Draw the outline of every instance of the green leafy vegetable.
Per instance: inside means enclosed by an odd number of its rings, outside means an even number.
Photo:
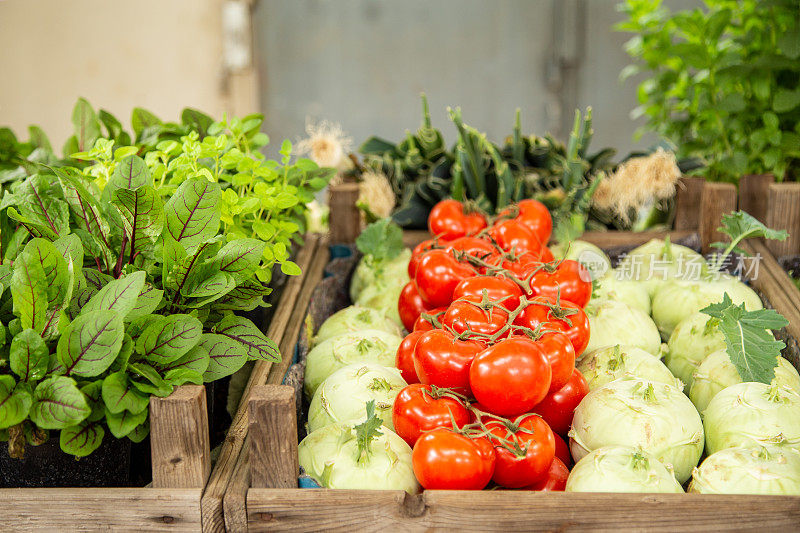
[[[726,292],[722,302],[708,306],[700,311],[718,320],[718,328],[723,333],[729,357],[744,382],[754,381],[769,384],[773,380],[780,352],[786,346],[783,342],[774,339],[769,330],[779,329],[788,325],[788,321],[773,309],[762,309],[754,311],[745,310],[744,304],[736,306]]]
[[[784,230],[777,230],[769,228],[749,214],[743,211],[739,211],[732,213],[723,215],[721,221],[722,225],[716,230],[730,237],[731,242],[727,244],[719,242],[712,243],[711,246],[723,250],[718,256],[713,269],[718,270],[730,253],[746,254],[746,252],[738,246],[742,240],[750,238],[761,238],[772,239],[782,241],[786,239],[789,234]]]
[[[375,408],[375,401],[372,400],[366,403],[366,419],[360,424],[353,426],[356,432],[358,451],[357,461],[361,462],[371,454],[371,443],[374,438],[383,434],[380,430],[383,420],[377,416]]]
[[[371,256],[374,261],[390,260],[400,254],[404,247],[402,239],[402,229],[389,218],[385,218],[377,221],[367,226],[356,239],[356,247],[366,256]]]

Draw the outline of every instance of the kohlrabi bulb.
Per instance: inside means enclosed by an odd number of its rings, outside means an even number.
[[[716,351],[725,349],[726,345],[724,337],[718,326],[718,321],[703,313],[695,313],[686,318],[677,325],[670,336],[664,362],[673,374],[685,384],[685,390],[688,391],[692,383],[692,374],[706,356]]]
[[[593,390],[617,379],[631,377],[672,385],[682,389],[684,385],[673,376],[659,358],[636,347],[616,345],[612,347],[601,348],[590,353],[584,353],[576,364],[576,368],[580,371],[588,383],[589,389]]]
[[[611,269],[611,262],[607,255],[597,246],[586,241],[579,240],[575,240],[568,243],[558,243],[549,247],[555,259],[569,259],[574,260],[580,263],[592,274],[592,278],[596,279],[602,276]]]
[[[688,492],[708,494],[794,495],[800,495],[800,452],[792,448],[771,445],[761,446],[728,448],[717,452],[709,456],[694,470]]]
[[[572,427],[569,433],[572,456],[577,461],[589,452],[601,447],[614,445],[640,448],[672,467],[677,480],[682,483],[689,479],[692,470],[697,464],[703,451],[703,425],[699,415],[689,400],[676,386],[636,379],[619,379],[592,391],[584,398],[575,410]]]
[[[313,339],[316,344],[345,333],[355,333],[368,329],[385,331],[400,336],[400,329],[393,321],[389,319],[380,311],[366,307],[354,305],[345,308],[335,313],[326,319],[320,327]]]
[[[735,447],[773,444],[800,449],[800,395],[787,386],[771,385],[755,382],[744,382],[727,387],[715,395],[709,403],[704,413],[703,423],[706,436],[706,453],[709,455],[725,449]]]
[[[308,431],[312,432],[332,423],[358,421],[363,420],[366,416],[366,402],[375,401],[375,410],[377,415],[384,420],[384,425],[394,430],[392,419],[392,407],[396,396],[407,384],[400,375],[399,370],[372,363],[357,363],[341,368],[325,379],[315,392],[309,408],[308,417]]]
[[[596,301],[603,300],[609,300],[618,301],[640,310],[649,316],[651,309],[651,298],[646,286],[642,282],[630,279],[626,279],[621,271],[612,270],[602,277],[596,280],[592,293],[592,300]]]
[[[713,397],[722,390],[732,385],[743,382],[741,377],[728,355],[727,350],[723,349],[708,355],[701,363],[693,374],[693,382],[689,392],[689,397],[701,415]],[[778,364],[775,368],[775,377],[772,382],[789,387],[800,395],[800,376],[795,368],[784,357],[778,356]]]
[[[402,324],[399,314],[398,301],[403,288],[407,282],[407,278],[400,284],[401,279],[378,278],[374,283],[365,287],[361,292],[355,302],[356,305],[377,310],[393,321],[399,328]]]
[[[376,261],[370,256],[364,256],[359,262],[355,270],[351,279],[350,290],[351,301],[355,302],[362,290],[369,286],[374,284],[379,278],[396,281],[401,287],[410,280],[407,271],[412,252],[409,248],[405,248],[402,252],[395,257],[389,260]]]
[[[608,492],[631,493],[683,493],[682,487],[676,480],[671,469],[649,453],[641,449],[624,446],[605,446],[594,450],[582,458],[571,470],[565,488],[565,492]]]
[[[702,256],[693,250],[684,246],[666,242],[660,239],[654,239],[636,248],[626,255],[620,262],[617,269],[625,272],[627,277],[641,281],[647,288],[651,297],[661,285],[671,279],[679,277],[690,277],[701,273],[706,262]]]
[[[661,346],[661,339],[657,329],[651,318],[643,312],[624,303],[616,301],[607,300],[590,302],[585,309],[590,324],[590,337],[585,353],[608,346],[623,345],[637,347],[649,353],[659,353]]]
[[[357,333],[347,333],[329,339],[315,346],[307,355],[304,385],[305,392],[308,398],[312,398],[317,388],[325,379],[336,371],[348,365],[356,363],[373,363],[389,367],[394,367],[396,352],[402,339],[396,335],[378,330],[364,330]]]

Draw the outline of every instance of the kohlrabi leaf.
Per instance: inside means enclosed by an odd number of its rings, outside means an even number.
[[[121,160],[115,167],[107,186],[111,186],[115,189],[126,189],[134,191],[145,185],[149,185],[151,180],[150,173],[144,160],[140,157],[136,155],[130,155]]]
[[[769,330],[779,329],[787,325],[788,321],[773,309],[762,309],[754,311],[746,311],[744,305],[736,306],[726,293],[721,303],[709,305],[701,311],[719,320],[718,328],[724,334],[728,356],[744,382],[759,382],[768,384],[772,382],[781,352],[785,345],[782,341],[775,340]]]
[[[21,254],[14,263],[11,284],[11,290],[14,312],[19,318],[21,327],[25,329],[33,329],[37,331],[42,331],[45,325],[48,305],[48,297],[45,273],[41,262],[32,260],[32,257]]]
[[[151,186],[145,185],[135,190],[121,189],[114,192],[111,202],[119,211],[129,242],[128,247],[129,263],[137,252],[148,250],[152,244],[161,233],[164,226],[164,208],[162,199]]]
[[[366,227],[356,240],[356,245],[361,252],[366,256],[370,256],[376,261],[386,260],[394,258],[403,250],[402,229],[389,218],[385,218],[377,221]]]
[[[73,379],[63,376],[54,376],[41,381],[33,392],[33,401],[30,411],[30,420],[40,428],[45,429],[63,429],[77,424],[87,418],[92,411]]]
[[[117,413],[106,412],[106,424],[113,435],[117,438],[121,438],[126,436],[138,426],[144,422],[148,416],[148,408],[135,414],[128,411],[124,411]]]
[[[7,375],[0,375],[0,429],[4,429],[18,424],[27,418],[32,404],[32,398],[27,388],[21,387],[17,387],[13,376]]]
[[[259,328],[248,319],[233,314],[229,314],[222,319],[215,329],[216,333],[224,336],[240,344],[245,349],[250,360],[262,360],[274,362],[279,362],[281,358],[280,352],[277,346],[274,342],[261,332]]]
[[[84,421],[79,424],[62,429],[59,436],[60,446],[63,452],[78,457],[84,457],[89,455],[97,449],[102,443],[105,433],[101,423],[95,422]]]
[[[184,314],[176,314],[155,319],[145,328],[136,340],[135,350],[146,359],[157,364],[166,364],[179,358],[185,354],[198,343],[202,334],[202,324],[197,318]]]
[[[140,294],[144,286],[146,275],[144,271],[138,271],[118,279],[111,281],[96,293],[82,308],[80,315],[84,315],[96,311],[116,311],[124,320],[136,305]]]
[[[124,338],[124,327],[122,317],[116,311],[102,310],[83,313],[67,326],[59,340],[56,350],[59,362],[64,366],[67,375],[86,377],[98,376],[110,367],[118,355]]]
[[[139,413],[146,409],[149,402],[149,397],[145,394],[140,392],[132,385],[125,372],[117,372],[107,375],[102,383],[102,396],[106,410],[112,413],[119,413],[126,410],[135,413]]]
[[[769,228],[748,213],[741,211],[723,215],[721,221],[722,225],[716,230],[730,237],[731,243],[714,242],[710,246],[723,250],[717,257],[713,265],[713,270],[718,271],[724,263],[725,259],[733,252],[746,255],[746,252],[738,245],[742,240],[753,238],[764,238],[784,241],[788,235],[785,230],[776,230]]]
[[[204,378],[205,382],[210,382],[232,374],[241,368],[248,361],[248,353],[244,346],[228,337],[218,334],[203,334],[200,341],[200,345],[208,351],[210,358],[208,367],[204,373]]]
[[[370,444],[374,438],[383,434],[380,430],[383,420],[375,413],[375,400],[370,400],[366,405],[366,419],[360,424],[354,427],[356,433],[358,449],[358,457],[355,459],[359,462],[370,454],[371,449]]]
[[[164,206],[166,217],[165,232],[187,249],[193,250],[198,246],[216,235],[220,224],[220,213],[218,204],[220,200],[220,189],[218,185],[203,178],[192,178],[183,182]]]
[[[11,342],[9,356],[9,363],[12,371],[19,376],[22,381],[37,381],[43,378],[47,372],[49,361],[49,351],[42,337],[34,329],[26,329],[13,337]]]

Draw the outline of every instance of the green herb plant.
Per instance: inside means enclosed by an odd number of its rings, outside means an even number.
[[[626,43],[626,51],[636,61],[621,72],[622,79],[642,72],[647,76],[638,86],[639,107],[634,110],[634,117],[644,116],[647,120],[646,129],[655,131],[678,147],[678,157],[699,157],[706,165],[698,171],[708,180],[736,182],[742,174],[773,173],[777,179],[800,180],[800,18],[795,0],[703,0],[703,7],[672,12],[658,0],[627,0],[618,5],[626,17],[615,29],[636,34]]]

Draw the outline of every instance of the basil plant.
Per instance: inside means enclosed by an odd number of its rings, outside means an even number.
[[[70,167],[53,168],[16,183],[1,201],[3,260],[0,268],[0,431],[12,455],[20,457],[26,444],[40,444],[51,430],[60,430],[60,445],[64,452],[83,457],[98,448],[106,434],[139,442],[148,434],[149,395],[168,396],[181,383],[203,384],[234,373],[249,360],[279,361],[278,348],[250,321],[233,313],[261,307],[270,289],[257,275],[267,244],[258,238],[220,235],[224,193],[220,184],[203,176],[186,176],[169,195],[162,195],[143,159],[129,153],[115,162],[112,156],[101,164],[109,179],[102,187],[84,171]]]

